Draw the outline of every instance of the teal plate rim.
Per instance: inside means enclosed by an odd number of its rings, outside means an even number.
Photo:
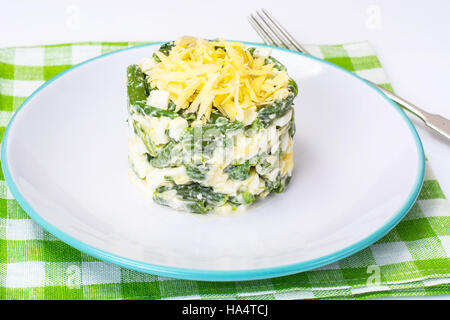
[[[32,208],[21,194],[12,178],[7,160],[7,150],[9,130],[16,116],[36,94],[65,74],[83,65],[110,55],[143,47],[160,45],[166,42],[153,42],[125,48],[95,57],[73,66],[56,75],[36,89],[22,104],[14,114],[5,131],[1,149],[2,167],[6,181],[11,193],[28,215],[43,228],[60,240],[85,253],[101,260],[126,268],[141,272],[162,276],[189,280],[212,281],[243,281],[279,277],[314,269],[335,262],[351,255],[369,246],[389,232],[403,218],[413,205],[419,194],[423,183],[425,170],[425,156],[421,140],[414,126],[401,108],[370,83],[357,75],[337,65],[322,59],[291,50],[253,42],[241,42],[247,45],[254,46],[262,46],[295,54],[327,64],[348,74],[365,83],[378,93],[398,111],[408,126],[416,144],[419,164],[414,186],[404,204],[383,226],[373,233],[356,243],[338,251],[312,260],[275,267],[256,269],[232,270],[210,270],[182,268],[150,264],[126,258],[98,249],[72,237],[46,221]]]

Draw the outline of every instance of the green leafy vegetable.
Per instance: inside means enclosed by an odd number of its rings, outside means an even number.
[[[213,209],[226,203],[228,197],[223,194],[214,192],[213,188],[204,186],[194,182],[194,183],[179,185],[174,184],[167,186],[160,187],[155,190],[154,198],[158,203],[171,206],[171,202],[167,200],[164,193],[172,190],[176,190],[177,199],[183,203],[188,211],[195,213],[203,214]]]
[[[206,179],[208,171],[209,171],[209,167],[206,166],[202,164],[198,165],[193,165],[185,164],[186,174],[187,172],[188,177],[194,181],[202,181]]]
[[[288,82],[288,90],[292,92],[294,95],[295,96],[299,95],[298,94],[298,86],[296,82],[291,77]]]
[[[250,137],[258,133],[264,127],[259,119],[256,119],[249,125],[245,127],[245,129],[244,134],[248,137]]]
[[[288,134],[289,132],[290,137],[293,137],[295,134],[296,130],[295,117],[294,112],[294,108],[292,108],[292,116],[289,123]]]
[[[161,150],[158,155],[150,160],[150,164],[154,167],[159,168],[163,168],[180,165],[181,163],[181,157],[182,153],[181,146],[172,140],[164,146]]]
[[[157,53],[153,53],[152,57],[157,63],[161,62],[160,58],[155,54]]]
[[[284,192],[286,188],[289,183],[291,178],[290,176],[282,178],[280,175],[278,175],[275,181],[266,181],[266,185],[268,189],[271,192],[280,193]]]
[[[159,51],[163,53],[163,54],[167,56],[169,55],[171,50],[175,45],[174,41],[169,41],[171,42],[164,43],[164,44],[160,46]],[[154,53],[152,56],[155,61],[159,63],[160,62],[161,62],[160,58]]]
[[[137,106],[141,107],[145,106],[148,94],[147,91],[147,86],[144,73],[143,73],[138,65],[134,64],[127,67],[127,85],[128,103],[129,107],[133,107]]]
[[[185,113],[181,114],[182,117],[188,121],[192,121],[196,119],[197,117],[196,113]]]
[[[293,103],[293,100],[295,96],[291,94],[286,97],[286,98],[282,100],[278,100],[268,105],[261,108],[258,112],[258,119],[266,129],[274,120],[283,116],[290,110]]]
[[[204,186],[198,183],[189,183],[191,184],[175,185],[175,190],[177,190],[177,194],[181,196],[185,199],[203,201],[206,205],[214,207],[216,206],[223,205],[227,199],[227,196],[223,194],[214,192],[212,187]]]
[[[176,107],[176,105],[173,101],[169,99],[169,101],[167,109],[169,111],[175,111]]]
[[[246,205],[253,203],[256,199],[256,197],[252,194],[246,191],[238,194],[237,196],[229,197],[228,201],[231,205],[238,206],[243,204]]]
[[[163,53],[163,54],[167,56],[171,53],[170,52],[175,45],[175,42],[173,41],[169,41],[171,42],[164,43],[164,44],[160,46],[159,51]]]
[[[154,144],[150,138],[149,131],[145,126],[138,122],[134,120],[132,122],[134,133],[141,139],[145,146],[147,150],[149,155],[153,157],[157,156],[159,148]]]
[[[151,117],[167,117],[172,119],[176,118],[180,116],[178,113],[172,111],[166,110],[151,106],[147,105],[141,108],[141,109],[144,114]]]
[[[229,174],[229,177],[234,180],[238,180],[243,181],[249,178],[250,176],[250,172],[251,166],[249,161],[248,160],[241,164],[235,165],[231,165],[225,168],[224,172]]]
[[[224,125],[230,122],[230,120],[222,114],[217,112],[212,112],[208,121],[209,125],[210,124]]]

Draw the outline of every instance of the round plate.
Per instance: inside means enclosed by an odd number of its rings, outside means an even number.
[[[5,177],[12,194],[31,217],[44,228],[66,243],[90,255],[124,267],[153,274],[186,279],[225,281],[267,278],[299,272],[328,264],[363,249],[387,233],[408,211],[418,195],[424,177],[424,157],[421,142],[412,124],[401,110],[378,90],[357,76],[328,62],[288,50],[273,48],[273,55],[287,66],[289,74],[299,83],[300,92],[295,102],[297,132],[295,136],[295,167],[292,180],[286,192],[258,202],[246,212],[226,216],[214,215],[198,215],[177,211],[155,204],[128,181],[127,144],[126,67],[152,54],[159,43],[125,49],[92,59],[71,68],[51,79],[30,96],[16,113],[8,126],[2,146],[2,163]]]

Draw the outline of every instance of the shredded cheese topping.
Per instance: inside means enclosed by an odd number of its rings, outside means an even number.
[[[188,112],[195,112],[198,120],[208,120],[214,107],[233,121],[238,120],[243,122],[256,116],[257,107],[284,98],[289,94],[288,85],[289,77],[286,71],[281,71],[275,68],[271,63],[265,64],[265,57],[254,56],[245,49],[245,45],[237,42],[228,42],[223,40],[211,41],[189,37],[182,37],[176,41],[168,56],[159,51],[154,52],[162,62],[157,63],[149,69],[144,70],[149,77],[149,82],[152,88],[168,91],[170,99],[176,104],[176,112],[183,108]]]

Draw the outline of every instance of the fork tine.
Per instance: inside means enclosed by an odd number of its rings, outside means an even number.
[[[277,33],[276,34],[270,25],[262,15],[257,11],[256,10],[256,15],[253,16],[255,20],[259,23],[260,27],[268,34],[269,34],[272,40],[275,44],[276,46],[281,47],[286,47],[285,42],[284,44],[282,40]]]
[[[265,9],[260,9],[263,13],[283,36],[286,40],[288,40],[291,45],[296,49],[293,50],[296,50],[306,54],[310,54],[309,53],[301,44],[297,42],[293,36]]]
[[[250,17],[254,24],[260,31],[261,32],[265,34],[266,39],[268,39],[270,44],[274,46],[282,46],[282,45],[279,41],[273,34],[270,30],[270,29],[266,27],[256,15],[252,14],[250,14]]]
[[[276,45],[275,44],[270,37],[264,30],[260,25],[259,23],[252,14],[248,17],[248,19],[250,24],[253,28],[263,40],[266,44],[272,45]]]
[[[276,37],[277,41],[277,45],[280,46],[288,48],[292,50],[297,50],[290,42],[289,40],[285,38],[283,34],[278,31],[273,25],[270,20],[261,13],[259,11],[255,11],[258,17],[260,21],[261,20],[265,26],[270,32],[272,34]]]

